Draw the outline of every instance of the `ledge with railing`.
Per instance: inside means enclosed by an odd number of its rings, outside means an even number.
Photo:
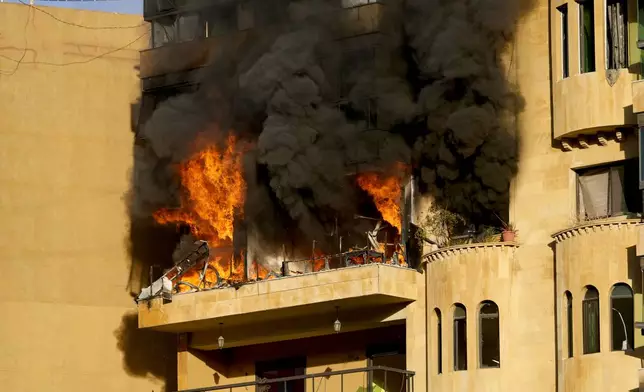
[[[184,390],[177,392],[190,392],[233,391],[237,388],[244,388],[249,391],[253,386],[257,392],[278,390],[287,391],[303,388],[307,385],[311,385],[311,390],[315,391],[322,383],[326,383],[328,389],[332,383],[331,390],[338,392],[371,392],[380,391],[413,392],[414,388],[413,379],[416,372],[383,366],[370,366],[361,368],[333,371],[319,373],[269,379],[259,378],[254,381]],[[362,375],[362,382],[358,383],[354,375]]]

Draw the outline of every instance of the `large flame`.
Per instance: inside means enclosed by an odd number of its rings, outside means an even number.
[[[215,146],[210,146],[198,152],[190,159],[180,166],[179,170],[182,184],[186,192],[179,209],[162,209],[154,214],[155,219],[160,223],[184,223],[190,226],[193,234],[200,239],[206,240],[211,247],[231,243],[233,238],[233,226],[235,214],[241,213],[245,198],[246,186],[242,171],[242,157],[236,148],[236,139],[231,134],[228,138],[226,149],[222,152]]]
[[[401,181],[399,177],[395,176],[386,176],[380,173],[365,173],[358,175],[357,180],[358,185],[371,196],[375,204],[383,219],[394,227],[401,233],[401,213],[400,209],[401,195]]]
[[[246,186],[242,171],[242,155],[237,148],[237,139],[232,135],[228,137],[226,148],[222,151],[215,146],[210,146],[198,152],[178,168],[184,192],[181,202],[181,207],[177,209],[163,209],[156,212],[153,217],[161,224],[174,223],[183,223],[189,225],[193,234],[199,239],[207,241],[211,248],[232,246],[235,215],[242,213],[246,192]],[[219,251],[217,255],[211,255],[206,265],[202,263],[184,274],[180,281],[189,283],[200,289],[209,288],[224,281],[235,282],[243,280],[245,275],[243,255],[235,255],[231,252]],[[176,288],[181,292],[192,290],[191,286],[180,285]]]

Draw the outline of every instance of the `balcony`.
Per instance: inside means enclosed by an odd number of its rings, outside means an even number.
[[[348,328],[356,330],[380,326],[403,321],[405,317],[405,306],[417,299],[417,281],[420,275],[417,271],[404,267],[382,264],[369,264],[294,276],[290,276],[250,283],[237,287],[231,287],[174,295],[168,304],[161,297],[139,302],[139,327],[174,332],[193,332],[192,347],[202,349],[216,348],[216,330],[219,323],[224,323],[228,331],[226,347],[263,343],[276,340],[328,334],[329,328],[335,318],[336,306],[340,310]],[[273,327],[260,331],[256,330],[257,323],[269,323]],[[320,321],[329,319],[331,324]]]
[[[317,390],[340,392],[363,392],[379,390],[388,391],[413,392],[414,388],[413,380],[415,373],[411,371],[402,370],[384,366],[371,366],[361,368],[333,371],[295,376],[270,379],[258,379],[254,381],[184,390],[178,392],[204,392],[225,390],[226,391],[246,391],[250,390],[261,391],[305,389],[309,391],[319,391]]]
[[[622,69],[617,71],[615,84],[611,86],[607,80],[606,72],[593,72],[574,75],[568,78],[556,82],[554,86],[554,135],[555,139],[571,138],[587,134],[595,134],[600,131],[638,124],[634,112],[634,94],[631,86],[637,75],[629,73],[629,69]]]
[[[212,37],[206,38],[206,27],[199,27],[203,33],[203,37],[197,36],[193,41],[179,42],[170,42],[141,52],[140,61],[140,77],[144,79],[162,75],[177,73],[216,64],[221,59],[236,57],[247,49],[249,42],[257,42],[260,36],[263,38],[281,33],[279,23],[254,25],[259,21],[251,22],[256,18],[250,17],[243,24]],[[332,18],[337,22],[332,33],[338,39],[342,39],[375,33],[379,31],[383,5],[378,3],[371,3],[333,11],[338,13],[337,17]],[[175,26],[171,25],[165,28],[174,31]],[[169,36],[178,37],[179,35],[176,31]]]
[[[558,289],[562,297],[565,290],[569,290],[573,296],[583,296],[581,289],[587,285],[593,285],[602,293],[608,293],[614,284],[624,282],[634,287],[634,274],[640,267],[636,255],[636,246],[638,241],[640,218],[630,219],[623,217],[618,217],[585,222],[560,231],[554,234],[557,265],[557,279]]]

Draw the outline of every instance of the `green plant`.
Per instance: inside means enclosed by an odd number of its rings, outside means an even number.
[[[495,215],[499,220],[502,224],[503,231],[517,232],[517,230],[514,224],[510,222],[509,223],[500,218],[499,215],[495,214]]]
[[[465,224],[465,219],[460,215],[443,208],[436,206],[432,206],[428,212],[419,224],[419,229],[416,234],[418,239],[422,241],[437,242],[440,244],[448,243],[457,230]],[[428,238],[432,237],[436,237],[437,241],[432,241]]]

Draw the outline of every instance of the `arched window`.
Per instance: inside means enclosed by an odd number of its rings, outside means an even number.
[[[466,308],[461,304],[454,304],[453,327],[453,346],[454,368],[455,371],[463,370],[467,370],[467,337]]]
[[[500,331],[499,320],[499,310],[497,305],[491,301],[483,301],[480,306],[479,311],[479,359],[480,367],[485,368],[500,367],[500,342],[499,335]]]
[[[442,373],[442,321],[440,309],[436,308],[434,310],[435,315],[436,331],[436,349],[437,373],[440,374]]]
[[[572,310],[573,299],[572,295],[568,290],[565,293],[566,305],[565,303],[566,310],[565,308],[566,316],[566,326],[567,348],[567,355],[569,358],[573,356],[573,308]]]
[[[599,294],[598,290],[593,286],[587,286],[585,295],[583,301],[582,311],[583,319],[583,350],[584,354],[598,353],[600,350],[600,317]]]
[[[624,351],[634,348],[634,311],[633,290],[626,284],[620,283],[613,286],[610,297],[611,301],[611,311],[612,315],[611,320],[611,343],[613,351]]]

